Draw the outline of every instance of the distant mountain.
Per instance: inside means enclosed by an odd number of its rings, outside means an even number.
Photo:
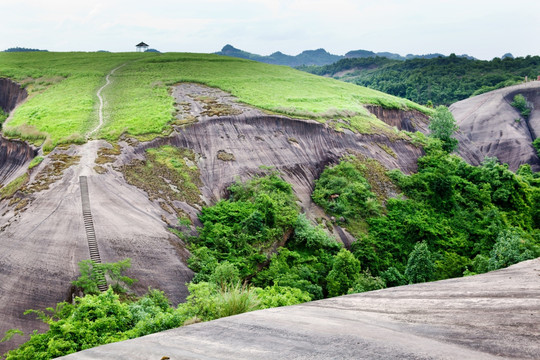
[[[242,58],[266,63],[280,65],[285,65],[293,67],[303,66],[320,66],[332,64],[344,58],[368,58],[381,57],[394,60],[402,60],[402,61],[419,58],[423,58],[428,59],[440,57],[445,57],[445,55],[437,53],[433,54],[419,55],[409,54],[405,56],[396,53],[386,52],[375,52],[367,50],[355,50],[347,52],[344,56],[332,54],[323,49],[311,50],[307,50],[295,56],[285,54],[278,51],[268,56],[264,56],[244,51],[227,44],[219,51],[214,54]],[[473,57],[466,55],[457,56],[473,60]]]
[[[320,66],[330,64],[338,61],[343,58],[343,56],[335,55],[328,53],[325,49],[307,50],[295,56],[287,55],[279,51],[267,56],[263,56],[247,52],[236,48],[231,45],[225,45],[221,51],[216,53],[216,54],[253,60],[271,64],[292,66],[292,67],[304,65],[315,65]]]
[[[445,55],[438,53],[420,55],[408,54],[405,56],[401,56],[400,54],[388,52],[375,52],[367,50],[353,50],[345,54],[345,58],[363,58],[382,57],[394,60],[408,60],[420,58],[427,59],[442,57],[446,57]],[[467,59],[474,60],[475,58],[465,54],[463,55],[458,55],[458,57],[462,57]]]

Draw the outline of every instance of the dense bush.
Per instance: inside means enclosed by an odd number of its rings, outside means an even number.
[[[523,117],[527,119],[529,116],[531,112],[531,110],[524,96],[520,94],[514,95],[513,102],[510,104],[517,109]]]
[[[464,272],[473,273],[488,271],[488,261],[492,256],[497,239],[511,229],[518,229],[520,233],[520,246],[514,245],[518,253],[514,255],[506,254],[507,257],[524,259],[540,255],[539,244],[540,175],[531,173],[529,166],[524,166],[515,174],[493,159],[488,158],[478,167],[471,166],[461,159],[442,150],[440,145],[433,142],[426,148],[427,154],[418,160],[418,173],[407,176],[398,171],[390,171],[390,176],[406,197],[391,198],[387,201],[384,216],[366,216],[367,229],[359,229],[349,226],[349,218],[344,224],[358,240],[351,245],[351,251],[362,264],[362,268],[385,280],[388,286],[399,285],[407,281],[413,282],[461,276]],[[432,255],[434,272],[423,280],[415,274],[411,280],[411,268],[408,263],[415,246],[422,241]],[[327,182],[318,182],[314,193],[325,193],[321,186],[328,187],[332,182],[330,178]],[[315,201],[325,208],[325,203],[314,197]],[[326,169],[321,178],[329,175]],[[357,208],[362,209],[363,205],[360,201]]]

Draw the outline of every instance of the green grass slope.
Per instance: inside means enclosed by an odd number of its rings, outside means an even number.
[[[425,112],[429,110],[412,102],[362,87],[301,72],[287,67],[270,65],[241,59],[205,54],[173,53],[164,54],[142,53],[2,53],[0,57],[0,76],[10,78],[26,86],[30,94],[29,99],[16,110],[12,118],[5,126],[4,134],[29,140],[45,140],[45,150],[62,143],[82,142],[89,131],[97,125],[98,99],[95,92],[105,83],[105,77],[111,69],[125,63],[112,77],[112,84],[103,91],[105,99],[105,123],[97,137],[114,140],[124,133],[145,138],[151,138],[167,132],[176,112],[174,100],[170,95],[170,86],[182,82],[196,82],[219,88],[229,92],[243,102],[271,112],[324,121],[333,120],[336,127],[362,132],[373,132],[386,127],[364,108],[363,104],[374,104],[389,108],[413,108]]]

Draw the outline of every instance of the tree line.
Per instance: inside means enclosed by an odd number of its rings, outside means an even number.
[[[373,58],[347,58],[326,66],[303,66],[298,69],[320,75],[334,77],[338,79],[374,89],[393,95],[411,100],[421,104],[449,105],[457,101],[486,92],[522,82],[527,78],[534,81],[540,74],[540,56],[494,58],[490,61],[470,59],[452,54],[450,56],[427,59],[420,58],[403,61],[389,59],[381,57]]]

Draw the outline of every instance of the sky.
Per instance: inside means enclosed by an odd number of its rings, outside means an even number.
[[[402,54],[467,54],[486,61],[510,52],[515,56],[540,55],[540,0],[372,0],[368,1],[360,0],[170,0],[0,0],[0,51],[12,47],[38,48],[53,51],[90,51],[105,50],[115,52],[134,51],[136,44],[143,41],[161,52],[192,52],[209,53],[219,51],[226,43],[255,54],[268,55],[276,51],[294,55],[306,50],[322,48],[334,54],[342,55],[351,50],[387,51]]]

